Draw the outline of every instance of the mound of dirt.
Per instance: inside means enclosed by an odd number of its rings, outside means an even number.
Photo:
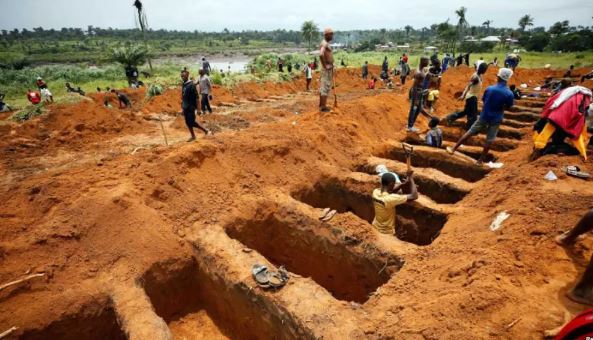
[[[585,239],[572,254],[557,247],[552,238],[572,226],[593,202],[593,188],[581,180],[562,175],[560,167],[575,163],[591,173],[593,167],[577,157],[547,156],[530,163],[530,124],[503,125],[497,149],[492,152],[504,165],[502,169],[483,169],[447,155],[446,150],[417,146],[412,160],[420,185],[421,199],[399,208],[396,235],[380,235],[369,223],[373,213],[370,193],[379,183],[368,161],[392,162],[394,169],[405,169],[400,141],[410,141],[405,131],[408,111],[407,84],[403,88],[366,90],[366,81],[359,78],[359,69],[340,69],[336,76],[339,107],[328,113],[319,113],[317,93],[305,93],[302,76],[288,83],[242,83],[231,89],[215,88],[216,113],[198,118],[218,133],[188,144],[183,118],[174,115],[179,109],[180,91],[174,88],[146,102],[142,90],[126,91],[134,103],[132,111],[105,108],[103,95],[91,95],[92,100],[70,105],[52,105],[48,114],[21,125],[10,123],[10,135],[0,142],[1,164],[0,282],[7,282],[31,273],[46,272],[46,278],[0,292],[0,330],[19,327],[13,336],[27,338],[70,337],[80,338],[133,337],[139,332],[194,337],[200,334],[237,338],[468,338],[540,338],[543,330],[563,324],[565,313],[573,314],[585,308],[563,297],[590,257],[593,240]],[[465,87],[474,70],[462,66],[445,72],[436,114],[441,117],[464,106],[453,95]],[[291,273],[287,285],[277,292],[260,290],[252,279],[251,267],[260,262],[272,268],[285,264]],[[519,69],[511,83],[540,84],[545,76],[559,71]],[[512,215],[497,232],[488,229],[494,217],[503,210]],[[463,146],[468,155],[476,154],[485,140],[480,135]],[[317,218],[325,206],[339,211],[333,219],[324,223]],[[464,131],[455,126],[443,127],[448,144]],[[496,68],[488,69],[485,86],[496,82]],[[552,183],[543,178],[548,170],[554,170],[560,179]],[[428,122],[421,116],[416,125],[423,129]],[[145,117],[155,114],[164,125]],[[304,262],[294,258],[307,251]],[[335,271],[341,263],[351,270]],[[171,146],[164,146],[163,130]]]

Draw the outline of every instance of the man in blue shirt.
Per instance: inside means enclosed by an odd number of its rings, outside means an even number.
[[[483,96],[483,108],[479,118],[461,138],[453,148],[446,148],[451,155],[469,138],[476,135],[485,129],[487,132],[486,142],[484,146],[483,151],[477,163],[481,165],[490,148],[490,146],[495,140],[504,115],[504,110],[513,106],[514,102],[514,95],[507,86],[507,82],[511,78],[513,71],[507,68],[501,68],[497,75],[498,79],[498,83],[487,88]]]

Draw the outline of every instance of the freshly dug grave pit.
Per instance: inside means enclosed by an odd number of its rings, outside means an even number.
[[[286,339],[293,338],[283,331],[285,322],[289,322],[286,318],[268,312],[248,295],[248,291],[236,286],[230,286],[216,278],[210,277],[193,261],[172,261],[155,264],[141,279],[142,284],[157,314],[165,320],[174,338],[181,339]]]
[[[317,232],[318,228],[309,228],[290,224],[280,220],[273,214],[260,220],[236,221],[225,228],[227,235],[248,247],[255,250],[265,257],[276,266],[284,266],[289,271],[304,277],[309,277],[339,300],[352,301],[362,304],[368,300],[370,295],[389,280],[394,270],[398,270],[401,266],[401,260],[394,261],[386,260],[382,257],[374,256],[372,252],[362,253],[353,252],[348,245],[333,240]],[[305,217],[301,223],[319,224],[319,220],[307,222]],[[386,270],[387,264],[395,264],[397,268],[390,267]]]
[[[478,146],[474,146],[462,145],[457,151],[468,156],[477,160],[482,154],[483,148]],[[426,146],[425,141],[421,139],[416,135],[408,135],[405,139],[406,143],[417,146]],[[442,146],[438,149],[446,150],[447,147],[452,147],[457,143],[445,140],[444,139]],[[490,151],[485,157],[484,161],[487,162],[496,160],[496,156]],[[446,202],[438,202],[441,203],[448,203]]]
[[[360,188],[354,189],[350,188],[342,181],[336,178],[330,178],[319,182],[311,189],[304,189],[294,194],[295,199],[314,207],[321,208],[329,207],[340,213],[351,212],[367,222],[372,223],[374,216],[374,207],[372,201],[372,190],[378,186],[372,182],[362,184]],[[441,230],[447,221],[446,214],[424,206],[416,202],[410,202],[396,207],[397,216],[396,227],[396,235],[400,240],[420,245],[430,245],[439,235]]]
[[[43,329],[37,330],[28,330],[18,337],[19,339],[34,340],[58,339],[67,340],[78,340],[83,339],[95,340],[111,339],[120,340],[128,339],[118,322],[116,313],[111,306],[93,305],[86,305],[78,313],[71,315],[63,315],[60,319],[53,322]],[[108,299],[105,299],[106,304]]]
[[[497,136],[498,137],[511,139],[520,140],[522,139],[525,133],[522,131],[518,129],[505,126],[504,121],[500,125],[502,125],[499,129]],[[454,121],[456,122],[452,122],[450,126],[462,129],[463,133],[465,133],[465,127],[466,123],[462,121]]]
[[[415,146],[411,160],[412,166],[437,169],[450,176],[463,179],[470,182],[476,182],[484,178],[489,171],[485,168],[480,167],[460,161],[448,154],[443,150],[427,147]],[[391,159],[401,162],[406,162],[406,154],[401,147],[389,147],[387,150],[379,154],[379,157]]]
[[[437,203],[448,204],[456,203],[463,199],[470,191],[448,182],[444,179],[438,177],[448,177],[434,169],[428,169],[416,169],[414,176],[415,182],[420,193],[429,197]],[[405,177],[406,168],[406,164],[391,160],[384,160],[380,163],[386,165],[389,170],[398,174],[401,178]],[[372,175],[376,175],[376,164],[367,164],[359,165],[355,170]],[[377,183],[379,183],[378,175],[377,177]]]
[[[502,137],[497,137],[494,143],[491,144],[490,149],[494,151],[502,152],[506,152],[517,148],[519,144],[517,140],[504,138]],[[454,144],[462,137],[465,131],[461,130],[449,129],[443,129],[443,139],[450,142]],[[481,147],[485,146],[486,140],[486,136],[482,133],[478,135],[473,136],[464,142],[464,145],[470,146]]]

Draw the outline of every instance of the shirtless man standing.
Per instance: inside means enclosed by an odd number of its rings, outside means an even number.
[[[329,112],[330,110],[327,106],[327,98],[331,90],[333,82],[334,63],[333,54],[331,49],[329,45],[333,38],[333,30],[330,28],[326,28],[324,31],[324,39],[321,44],[320,49],[320,59],[322,67],[321,71],[320,88],[320,101],[319,106],[321,112]]]

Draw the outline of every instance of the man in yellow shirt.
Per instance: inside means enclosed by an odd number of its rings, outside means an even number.
[[[395,233],[396,215],[396,206],[403,204],[409,201],[413,201],[418,199],[418,195],[417,188],[414,182],[412,171],[408,171],[406,180],[402,183],[397,183],[395,174],[389,172],[385,173],[381,176],[381,188],[374,189],[372,196],[375,212],[375,217],[372,224],[379,232],[392,235]],[[410,193],[406,194],[397,194],[401,190]]]

